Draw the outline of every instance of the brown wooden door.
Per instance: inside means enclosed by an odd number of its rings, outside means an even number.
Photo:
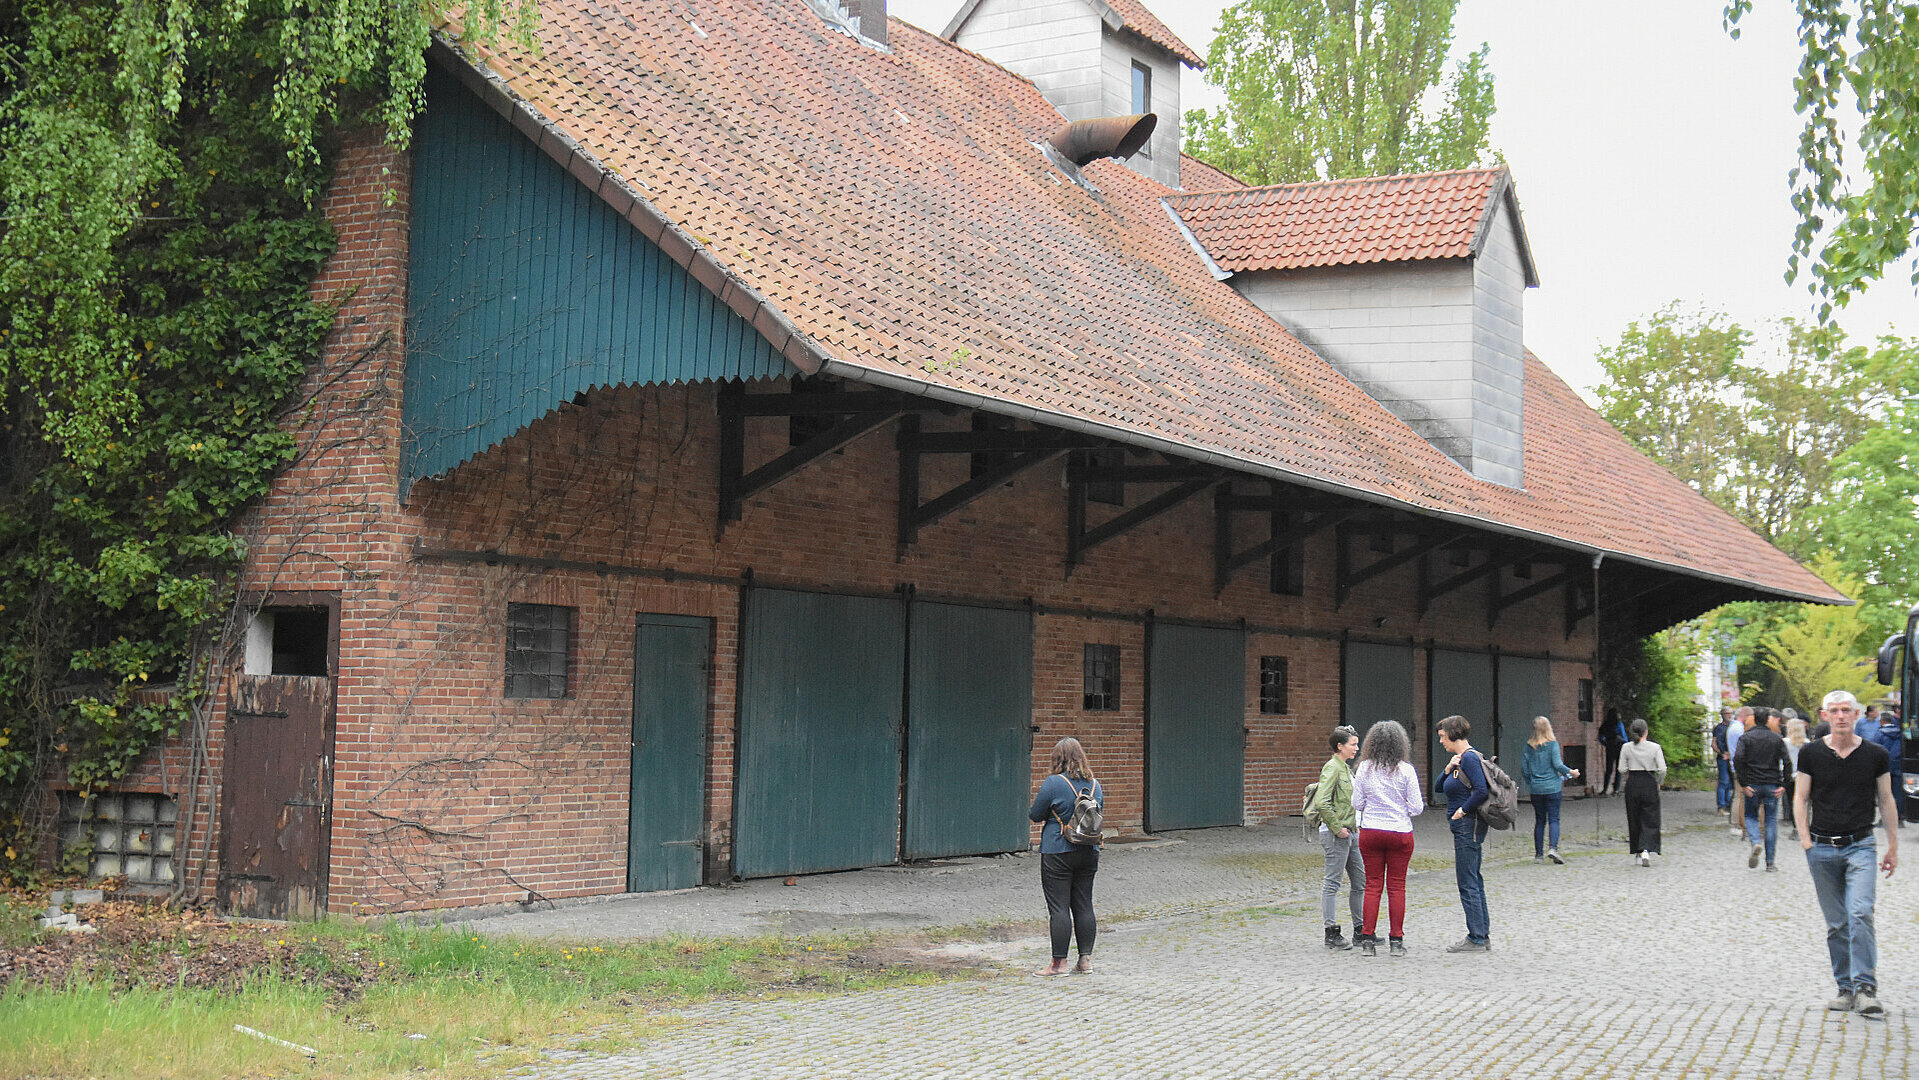
[[[333,700],[332,679],[323,676],[236,675],[227,711],[221,828],[222,855],[217,897],[221,910],[231,915],[275,919],[317,918],[325,913],[331,794],[331,762],[327,736]]]

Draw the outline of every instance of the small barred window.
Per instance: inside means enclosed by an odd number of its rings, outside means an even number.
[[[175,878],[177,810],[173,797],[155,793],[105,793],[88,800],[76,792],[59,792],[59,843],[62,861],[85,852],[87,877],[96,880],[123,876],[129,884],[173,885]]]
[[[505,658],[505,697],[510,698],[564,698],[567,694],[572,608],[560,606],[535,604],[508,604]]]
[[[1260,661],[1260,713],[1268,715],[1285,715],[1288,711],[1288,658],[1277,656],[1261,656]]]
[[[1119,648],[1116,644],[1085,644],[1084,663],[1084,688],[1083,709],[1101,711],[1118,710],[1120,701]]]

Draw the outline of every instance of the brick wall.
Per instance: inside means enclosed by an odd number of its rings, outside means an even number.
[[[403,506],[397,496],[406,205],[383,198],[389,183],[404,197],[405,166],[365,136],[349,142],[327,207],[340,226],[341,250],[315,291],[343,302],[335,334],[299,425],[301,456],[248,521],[250,590],[330,590],[341,597],[329,897],[334,912],[455,906],[619,892],[625,885],[634,616],[644,611],[714,619],[706,803],[709,874],[725,874],[729,857],[741,575],[782,587],[885,591],[908,582],[923,596],[1037,604],[1033,700],[1035,781],[1056,738],[1081,737],[1109,791],[1108,824],[1135,829],[1142,820],[1144,616],[1254,626],[1247,643],[1245,817],[1259,820],[1289,811],[1325,756],[1324,732],[1339,719],[1339,636],[1554,654],[1555,706],[1565,742],[1580,738],[1571,698],[1591,648],[1590,620],[1566,641],[1557,592],[1518,605],[1487,630],[1484,592],[1468,589],[1440,598],[1424,620],[1414,618],[1412,566],[1363,584],[1339,611],[1333,611],[1331,535],[1308,542],[1305,596],[1271,595],[1263,567],[1249,567],[1213,595],[1210,503],[1198,498],[1093,551],[1068,575],[1062,465],[1040,466],[925,530],[910,549],[896,545],[892,431],[876,432],[747,502],[742,519],[717,537],[716,397],[713,385],[607,389],[562,407],[443,478],[419,482]],[[504,616],[509,602],[557,603],[577,610],[569,696],[554,701],[504,698]],[[1121,646],[1121,708],[1097,714],[1081,709],[1082,646],[1089,641]],[[1288,656],[1292,698],[1285,716],[1259,714],[1258,656]],[[748,469],[787,448],[784,420],[749,420]],[[921,487],[927,499],[966,479],[966,457],[929,458]],[[963,430],[968,418],[931,416],[926,430]],[[1422,650],[1415,691],[1423,729],[1425,692]],[[1243,522],[1243,545],[1262,538],[1264,523]],[[1132,487],[1127,502],[1136,506],[1156,489]],[[1094,505],[1091,525],[1118,511]]]

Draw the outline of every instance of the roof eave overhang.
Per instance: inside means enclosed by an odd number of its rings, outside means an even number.
[[[461,53],[455,44],[436,29],[428,55],[631,224],[744,320],[802,374],[824,373],[1000,415],[1016,417],[1233,469],[1493,533],[1550,544],[1590,557],[1610,559],[1748,590],[1777,599],[1830,604],[1846,602],[1831,597],[1760,587],[1747,580],[1574,541],[1465,514],[1436,509],[1216,450],[1068,413],[1034,407],[833,358],[758,291],[718,261],[707,248],[658,209],[632,185],[523,99],[495,71]],[[1530,257],[1520,232],[1530,278]]]
[[[1264,462],[1071,414],[1030,406],[829,357],[820,368],[822,373],[969,408],[1105,438],[1189,460],[1221,466],[1250,475],[1282,480],[1288,483],[1495,534],[1553,545],[1590,558],[1615,561],[1753,591],[1755,597],[1829,604],[1842,603],[1832,597],[1764,587],[1747,580],[1524,529],[1457,512],[1441,510],[1364,489],[1354,488]]]

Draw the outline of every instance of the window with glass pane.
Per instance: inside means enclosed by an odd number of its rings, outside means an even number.
[[[1288,686],[1288,658],[1277,656],[1261,656],[1260,661],[1260,713],[1268,715],[1284,715],[1288,710],[1287,702]]]
[[[1083,709],[1097,711],[1110,711],[1119,709],[1119,649],[1117,645],[1088,643],[1084,648],[1084,688]]]
[[[1132,81],[1132,113],[1137,114],[1152,112],[1152,71],[1150,67],[1135,60],[1131,65]]]
[[[535,604],[508,604],[505,664],[505,697],[510,698],[562,698],[566,696],[572,608],[560,606]]]

